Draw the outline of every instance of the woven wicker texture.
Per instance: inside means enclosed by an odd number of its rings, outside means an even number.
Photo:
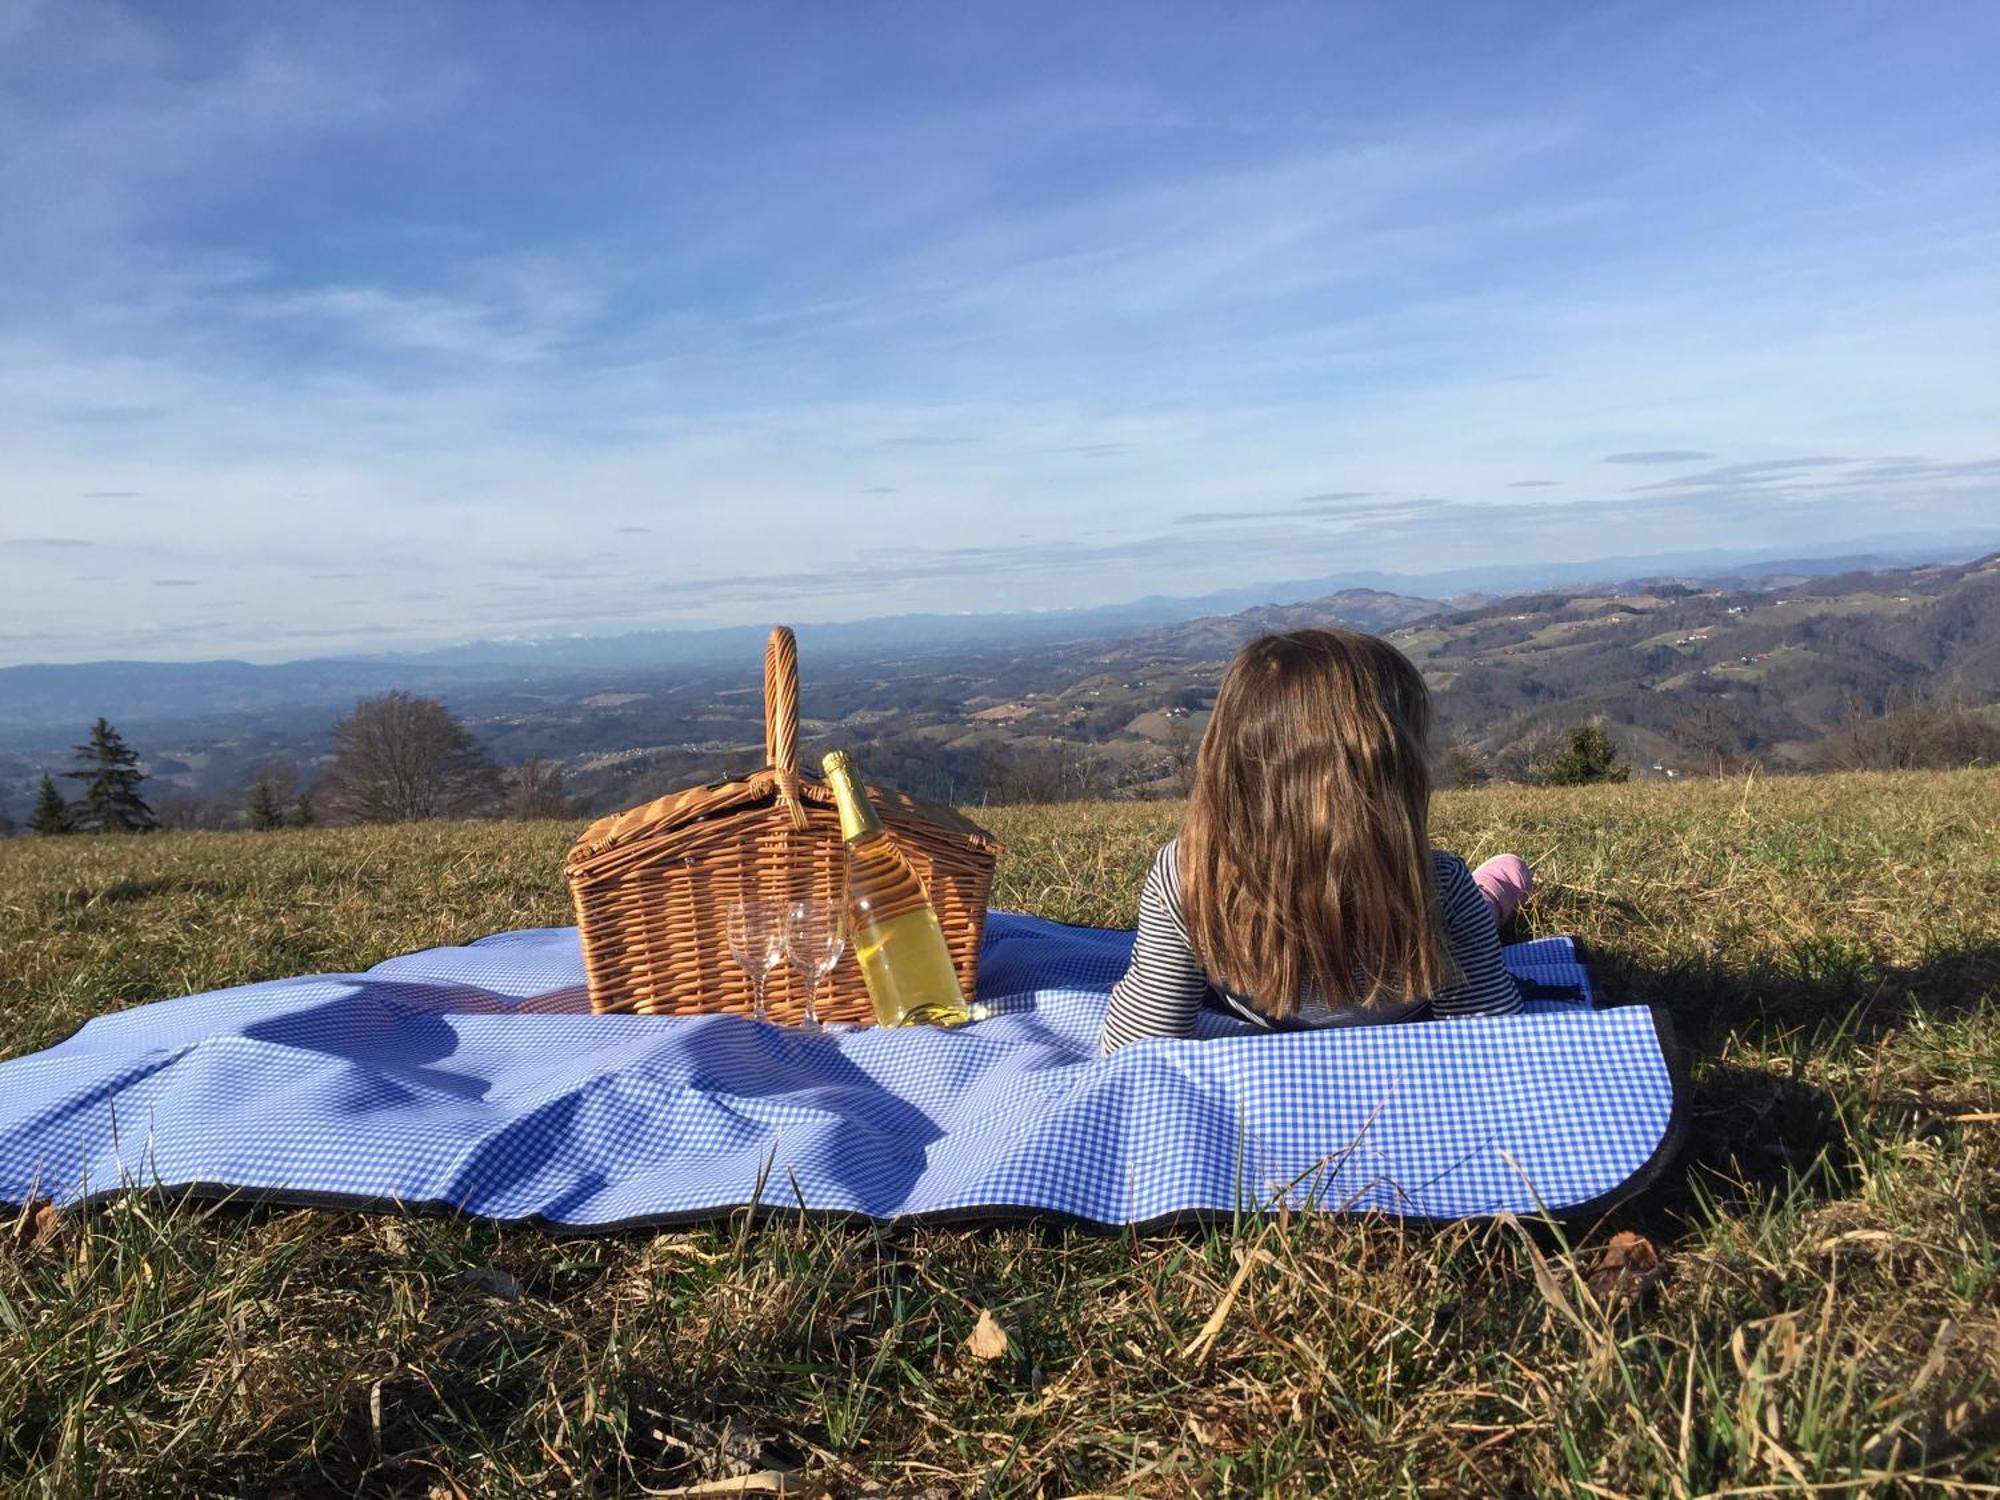
[[[798,667],[794,633],[781,626],[771,634],[763,667],[767,766],[748,775],[680,792],[600,820],[585,831],[566,861],[593,1009],[653,1014],[752,1013],[750,976],[731,957],[725,935],[730,902],[753,895],[771,901],[844,898],[845,860],[832,791],[797,769]],[[883,822],[926,884],[967,996],[973,993],[991,882],[1000,847],[991,835],[955,811],[871,785],[867,789]],[[850,947],[820,988],[819,1014],[827,1022],[872,1023],[873,1011]],[[804,982],[787,964],[772,974],[766,998],[771,1019],[791,1024],[803,1018]]]

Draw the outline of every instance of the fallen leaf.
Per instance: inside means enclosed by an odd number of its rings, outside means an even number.
[[[50,1200],[40,1198],[24,1206],[14,1223],[12,1234],[13,1247],[23,1257],[36,1253],[54,1240],[61,1228],[61,1219],[58,1211]]]
[[[1620,1301],[1636,1297],[1660,1278],[1664,1268],[1657,1250],[1648,1239],[1631,1231],[1621,1231],[1601,1250],[1584,1277],[1585,1283],[1599,1304],[1607,1308]]]
[[[968,1351],[976,1360],[991,1361],[1002,1357],[1007,1353],[1009,1339],[1006,1329],[993,1316],[989,1310],[982,1309],[966,1344]]]
[[[1246,1423],[1241,1415],[1212,1402],[1195,1411],[1186,1412],[1184,1419],[1190,1434],[1201,1449],[1224,1453],[1240,1453],[1248,1446]]]

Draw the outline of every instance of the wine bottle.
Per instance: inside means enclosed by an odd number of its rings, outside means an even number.
[[[972,1019],[935,911],[919,876],[883,826],[859,780],[850,755],[836,751],[824,757],[823,772],[836,800],[845,844],[848,912],[853,945],[878,1022],[885,1026],[926,1023],[953,1027]]]

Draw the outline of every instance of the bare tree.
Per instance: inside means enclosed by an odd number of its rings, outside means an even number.
[[[989,757],[984,773],[990,798],[1001,803],[1046,804],[1103,798],[1111,791],[1109,769],[1102,758],[1088,746],[1047,736],[1012,747]]]
[[[224,805],[183,790],[173,789],[158,798],[156,812],[162,828],[173,831],[221,829],[226,826],[231,810]]]
[[[1526,727],[1505,743],[1488,761],[1489,769],[1495,779],[1513,782],[1532,783],[1539,781],[1541,768],[1559,752],[1564,738],[1563,731],[1555,725],[1537,722]]]
[[[1700,704],[1677,720],[1667,734],[1684,759],[1686,770],[1696,774],[1727,775],[1747,770],[1757,765],[1760,758],[1748,745],[1748,736],[1741,721],[1727,708],[1713,704]]]
[[[1475,743],[1462,737],[1453,736],[1446,739],[1435,748],[1433,755],[1433,771],[1435,783],[1441,787],[1459,789],[1475,787],[1489,780],[1491,776],[1486,757]]]
[[[506,816],[516,819],[560,819],[574,816],[578,813],[577,800],[565,795],[564,774],[560,765],[537,754],[521,765],[505,770],[503,803]]]
[[[472,816],[491,809],[500,794],[500,772],[462,723],[439,700],[397,691],[362,701],[333,727],[334,752],[316,802],[339,822],[388,822]]]
[[[2000,728],[1979,712],[1953,700],[1908,695],[1891,702],[1881,714],[1870,716],[1860,704],[1853,707],[1845,721],[1822,741],[1818,759],[1822,768],[1841,770],[1938,769],[2000,764]]]

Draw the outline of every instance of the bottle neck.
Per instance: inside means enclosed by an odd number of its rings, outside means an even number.
[[[834,796],[840,819],[842,837],[847,842],[854,843],[882,832],[883,826],[858,778],[853,762],[845,752],[833,752],[824,759],[823,770],[826,781]]]

